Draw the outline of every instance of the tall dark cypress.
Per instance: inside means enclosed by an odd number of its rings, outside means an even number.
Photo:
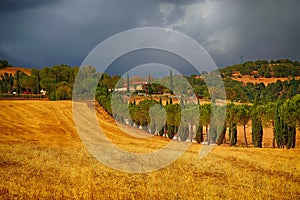
[[[130,93],[130,89],[129,80],[129,74],[127,72],[127,93]]]
[[[18,94],[21,93],[20,79],[20,72],[18,69],[16,72],[16,80],[17,92]]]
[[[295,148],[296,134],[296,127],[294,126],[287,126],[287,142],[286,146],[288,149],[291,148]]]
[[[233,123],[229,126],[229,135],[230,139],[229,143],[230,141],[230,146],[232,146],[236,145],[237,141],[237,124],[235,122],[231,122]]]
[[[260,118],[259,119],[259,114],[257,110],[257,107],[258,97],[257,95],[254,101],[254,104],[252,114],[252,138],[253,146],[255,147],[262,148],[263,131],[262,122]]]
[[[224,142],[226,133],[227,127],[224,125],[221,133],[218,137],[216,144],[219,145],[223,144]]]
[[[181,94],[180,103],[180,107],[183,108],[184,106],[183,94],[182,96]]]
[[[291,91],[292,89],[291,93],[293,93],[291,95],[292,97],[296,95],[297,93],[297,84],[295,78],[295,76],[293,76],[293,78],[291,82],[292,86],[292,87]]]
[[[282,124],[280,116],[280,105],[278,102],[277,104],[275,116],[274,131],[276,143],[278,148],[279,148],[283,147],[282,128]]]
[[[252,116],[252,140],[254,147],[262,148],[263,129],[262,126],[261,119],[256,115],[258,114],[256,110],[255,112]],[[256,109],[255,107],[254,109]]]
[[[37,93],[39,94],[41,90],[40,85],[40,73],[38,69],[37,70]]]
[[[170,86],[171,94],[173,94],[174,87],[173,86],[173,82],[172,69],[170,69]]]
[[[196,139],[197,143],[200,143],[204,141],[203,134],[203,126],[204,125],[200,124],[199,125],[197,128],[195,139]]]
[[[148,75],[148,80],[147,84],[149,84],[149,86],[151,82],[150,77],[150,72]]]

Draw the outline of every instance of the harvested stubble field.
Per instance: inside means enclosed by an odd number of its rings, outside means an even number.
[[[35,101],[1,101],[0,118],[0,199],[150,199],[300,199],[300,149],[296,148],[291,150],[266,148],[261,149],[238,147],[215,147],[211,153],[203,159],[199,159],[199,150],[202,145],[192,144],[182,157],[167,167],[157,171],[143,174],[132,174],[113,170],[94,159],[83,146],[75,130],[72,112],[72,103],[68,101],[55,102]],[[106,134],[116,145],[133,152],[149,152],[167,144],[169,140],[159,137],[137,139],[120,132],[110,117],[106,115],[102,109],[97,107],[99,120]],[[131,129],[138,132],[139,130]]]

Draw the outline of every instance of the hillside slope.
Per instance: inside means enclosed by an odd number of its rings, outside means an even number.
[[[27,68],[17,67],[5,67],[7,68],[0,69],[0,76],[5,73],[5,72],[9,74],[13,74],[13,75],[15,74],[17,70],[19,70],[23,72],[28,75],[31,75],[31,69]]]
[[[39,198],[50,199],[167,199],[228,199],[232,198],[241,199],[298,199],[300,195],[300,148],[290,150],[265,148],[264,149],[244,148],[215,147],[211,153],[203,159],[199,159],[199,150],[202,146],[194,143],[179,160],[164,168],[154,172],[142,174],[131,174],[113,170],[94,159],[83,146],[76,132],[72,116],[72,103],[68,101],[45,102],[41,101],[0,101],[1,105],[0,114],[0,199],[35,199]],[[167,144],[169,140],[159,137],[154,137],[147,139],[137,139],[119,131],[111,119],[100,107],[96,106],[100,124],[107,135],[113,142],[122,148],[135,152],[148,152]],[[139,134],[139,130],[126,128]]]
[[[232,77],[232,79],[243,83],[245,84],[248,83],[252,83],[257,84],[262,83],[266,86],[270,84],[275,83],[278,81],[283,81],[281,82],[288,81],[289,81],[293,78],[291,77],[283,77],[279,78],[273,77],[272,78],[260,77],[256,78],[252,76],[248,75],[242,75],[238,77]],[[294,80],[299,80],[300,78],[300,76],[298,76],[294,78],[296,79]]]

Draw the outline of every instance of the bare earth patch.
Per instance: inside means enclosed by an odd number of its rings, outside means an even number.
[[[6,67],[8,68],[0,69],[0,75],[4,74],[5,72],[9,74],[13,74],[13,75],[15,74],[17,70],[19,70],[23,72],[28,75],[32,74],[31,73],[31,69],[19,67]]]
[[[257,84],[262,83],[266,84],[264,85],[267,86],[269,84],[274,83],[279,80],[283,82],[287,80],[291,80],[292,78],[293,77],[279,78],[268,78],[262,77],[254,78],[254,76],[247,75],[243,75],[239,78],[240,77],[235,77],[231,79],[241,82],[243,82],[245,84],[250,82],[251,83]],[[299,80],[300,78],[300,76],[294,78],[297,80]]]

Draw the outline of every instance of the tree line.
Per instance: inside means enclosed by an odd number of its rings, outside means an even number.
[[[41,69],[32,69],[30,76],[21,71],[17,71],[14,75],[6,73],[0,76],[0,93],[14,92],[19,93],[29,90],[34,94],[38,94],[41,89],[47,90],[48,98],[52,100],[67,99],[71,99],[74,82],[79,69],[78,67],[72,67],[65,65],[57,65],[50,67],[45,67]],[[300,94],[300,81],[293,78],[289,80],[275,82],[266,86],[262,83],[258,84],[250,83],[244,84],[234,80],[229,75],[222,78],[225,86],[227,100],[228,99],[235,102],[240,102],[244,103],[249,102],[253,103],[256,96],[259,102],[276,102],[278,99],[282,101],[290,98],[296,94]],[[106,84],[106,88],[100,87],[100,90],[105,89],[114,90],[115,87],[121,87],[127,80],[123,80],[121,76],[116,75],[111,77],[107,74],[101,74],[97,73],[95,68],[88,66],[80,69],[80,87],[81,93],[85,93],[88,87],[92,84],[97,85],[94,79],[101,77],[101,85]],[[187,95],[193,91],[198,96],[202,98],[210,99],[210,94],[204,79],[196,75],[192,75],[178,78],[176,74],[172,79],[172,81],[176,80],[175,89],[181,93],[187,94]],[[148,93],[156,93],[161,90],[165,93],[172,93],[171,84],[171,76],[169,77],[164,77],[157,80],[149,85]],[[254,62],[250,61],[244,63],[242,68],[248,69],[249,67],[247,63],[253,63],[257,66],[261,66],[268,63],[271,64],[287,64],[295,66],[298,66],[299,62],[285,59],[274,61],[267,61],[263,60]],[[1,68],[11,66],[7,61],[3,60],[0,63]],[[232,71],[231,67],[220,69],[221,74],[225,75],[227,70]],[[99,91],[99,87],[94,87],[97,93],[102,93],[106,91]],[[161,88],[162,85],[166,86],[170,85],[170,86]],[[203,71],[203,75],[207,74]]]
[[[233,73],[238,71],[239,72],[243,75],[252,75],[256,78],[261,77],[269,78],[273,77],[280,78],[278,77],[300,76],[300,63],[297,61],[292,61],[288,59],[279,59],[277,60],[272,60],[268,61],[266,60],[248,61],[244,63],[238,64],[236,64],[232,66],[228,66],[222,69],[220,69],[220,71],[223,77],[231,77]],[[254,71],[258,72],[254,74],[251,73]]]
[[[17,70],[15,74],[9,74],[6,72],[0,76],[0,94],[7,93],[15,93],[18,97],[25,91],[31,94],[39,94],[42,89],[46,90],[48,98],[51,100],[62,100],[71,99],[72,95],[72,91],[76,76],[79,69],[78,67],[71,67],[67,65],[58,65],[50,67],[45,67],[41,69],[32,68],[30,76],[22,71]]]
[[[172,139],[175,135],[177,139],[184,141],[194,139],[199,143],[203,142],[221,144],[227,143],[231,146],[237,145],[237,135],[242,134],[244,138],[244,145],[247,146],[252,143],[254,147],[262,148],[263,144],[263,128],[273,128],[273,139],[272,146],[280,148],[284,147],[289,148],[294,148],[296,144],[296,128],[300,126],[300,95],[294,95],[284,100],[279,100],[272,102],[268,102],[260,101],[261,96],[257,93],[253,104],[246,103],[240,104],[230,103],[226,105],[215,105],[215,112],[212,112],[212,104],[203,104],[187,103],[180,97],[180,104],[174,104],[172,98],[167,99],[165,106],[162,103],[162,98],[158,101],[151,99],[146,99],[141,101],[137,104],[135,100],[130,103],[128,99],[130,94],[124,99],[125,95],[115,94],[107,88],[105,83],[110,81],[99,82],[97,89],[96,98],[100,105],[112,116],[118,121],[132,126],[141,127],[145,130]],[[226,109],[225,123],[213,114]],[[194,116],[183,115],[180,113],[193,110],[185,113],[196,113],[197,109],[199,110],[199,116]],[[153,105],[156,110],[156,118],[150,118]],[[251,133],[246,133],[246,127],[252,124],[252,129]],[[237,127],[240,124],[243,128],[243,132],[238,134]],[[161,124],[163,114],[166,112],[166,119],[164,124]],[[112,111],[112,104],[118,106]],[[251,141],[247,140],[249,134],[251,134]],[[130,112],[125,112],[127,106]],[[229,142],[224,139],[229,137]],[[106,76],[107,80],[112,77]]]

